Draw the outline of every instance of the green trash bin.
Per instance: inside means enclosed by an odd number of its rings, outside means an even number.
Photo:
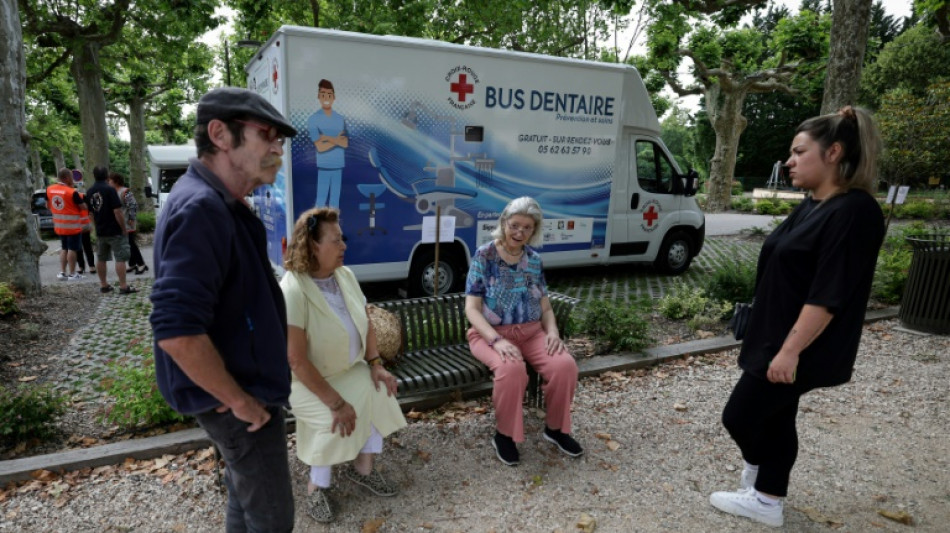
[[[906,238],[913,249],[913,253],[907,281],[900,308],[899,317],[903,324],[912,329],[939,334],[950,334],[950,235],[923,235]]]

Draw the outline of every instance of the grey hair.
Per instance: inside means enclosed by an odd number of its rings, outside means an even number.
[[[504,242],[507,237],[506,229],[508,220],[515,215],[522,215],[531,217],[534,221],[535,228],[527,244],[538,249],[542,244],[542,236],[543,232],[542,228],[543,216],[540,206],[537,201],[530,197],[526,196],[517,198],[508,203],[499,218],[498,225],[492,232],[492,237],[497,240]]]

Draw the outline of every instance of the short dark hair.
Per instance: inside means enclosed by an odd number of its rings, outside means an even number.
[[[329,80],[325,79],[321,79],[318,83],[318,92],[320,88],[321,89],[329,89],[329,90],[334,92],[334,96],[335,94],[335,90],[333,84]]]
[[[109,172],[107,167],[103,166],[96,166],[93,170],[94,177],[96,182],[105,181],[108,177]]]
[[[116,172],[110,172],[108,179],[114,183],[120,186],[125,186],[125,181],[124,177],[120,174]]]

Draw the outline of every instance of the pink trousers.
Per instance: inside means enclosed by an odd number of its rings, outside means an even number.
[[[525,324],[494,326],[497,333],[520,348],[524,361],[503,361],[501,357],[474,328],[470,328],[467,334],[471,351],[476,358],[487,366],[494,374],[492,398],[499,432],[510,437],[516,442],[524,442],[523,401],[528,379],[525,363],[530,364],[544,381],[542,387],[546,409],[546,423],[549,428],[567,433],[571,432],[571,406],[577,385],[578,369],[573,357],[566,349],[549,356],[545,344],[545,333],[539,321]]]

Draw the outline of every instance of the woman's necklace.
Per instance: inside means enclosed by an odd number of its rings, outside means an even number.
[[[503,243],[502,247],[504,250],[510,257],[515,258],[520,258],[524,253],[524,248],[521,248],[517,254],[512,252],[507,246],[507,245]]]

